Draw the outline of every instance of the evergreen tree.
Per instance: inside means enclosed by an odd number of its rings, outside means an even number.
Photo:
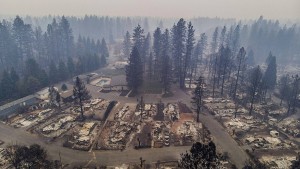
[[[143,26],[145,29],[146,34],[148,31],[149,33],[149,27],[148,18],[146,18],[145,17]]]
[[[28,78],[31,77],[33,77],[29,80],[32,81],[36,84],[36,86],[31,88],[33,89],[29,91],[35,91],[41,87],[48,85],[49,81],[47,74],[44,69],[41,69],[37,62],[34,59],[30,58],[26,60],[25,65],[24,77],[25,87],[28,80]]]
[[[225,43],[226,29],[227,29],[226,26],[224,26],[221,32],[219,41],[219,45],[220,47],[226,45],[223,43]]]
[[[88,53],[86,46],[85,37],[83,37],[80,35],[79,35],[76,45],[76,54],[78,57],[82,57],[87,53]],[[101,44],[99,40],[97,41],[99,42],[97,42],[99,46],[98,47],[98,51],[96,52],[101,52]],[[68,58],[68,59],[69,60],[71,57]]]
[[[141,57],[142,68],[144,68],[145,62],[145,55],[142,54],[144,54],[143,47],[144,49],[144,44],[145,40],[144,31],[139,24],[134,30],[133,33],[133,47],[136,47],[138,51],[139,55],[140,59]]]
[[[39,75],[38,79],[42,86],[43,87],[47,86],[48,84],[49,86],[49,78],[45,70],[44,69],[40,69]]]
[[[60,37],[58,27],[58,22],[57,24],[55,17],[50,25],[49,23],[47,27],[47,32],[45,38],[47,45],[47,51],[48,57],[47,61],[50,62],[50,60],[58,60],[61,55],[60,52],[60,44],[59,39]]]
[[[232,25],[227,33],[225,43],[224,47],[225,46],[232,47],[232,39],[234,28],[234,26]]]
[[[109,36],[109,44],[114,44],[115,42],[114,35],[110,29]]]
[[[109,53],[105,39],[103,37],[101,44],[101,49],[102,55],[106,56],[104,57],[109,57]]]
[[[142,29],[140,25],[138,25],[133,31],[133,46],[137,48],[138,52],[141,54],[143,49],[144,39],[145,39],[144,34],[144,30]]]
[[[38,91],[42,86],[40,82],[37,78],[33,76],[29,76],[28,78],[24,79],[24,87],[22,88],[24,96],[25,95],[27,95]]]
[[[191,61],[192,53],[194,48],[195,40],[194,35],[194,31],[195,31],[190,21],[188,24],[187,38],[186,47],[186,49],[184,63],[183,77],[183,81],[181,82],[182,84],[180,85],[185,87],[185,81],[187,74],[188,70],[191,70],[192,66],[191,68]],[[190,74],[190,78],[192,78],[191,76]]]
[[[156,29],[153,34],[153,50],[154,54],[158,59],[161,55],[162,39],[162,37],[161,29],[160,28],[156,28]]]
[[[247,57],[246,61],[247,65],[251,66],[255,65],[254,57],[254,53],[252,49],[251,49],[248,54]]]
[[[75,74],[80,74],[84,72],[85,70],[84,71],[85,66],[84,68],[85,65],[83,57],[79,57],[77,63],[76,61],[75,70]]]
[[[57,68],[54,62],[52,61],[50,62],[49,71],[49,77],[51,84],[53,84],[59,81],[59,73]]]
[[[176,77],[179,79],[180,88],[184,88],[184,82],[185,80],[183,75],[184,73],[184,59],[185,53],[186,31],[186,22],[182,17],[177,23],[177,24],[173,26],[172,31],[172,45],[173,57],[175,76]]]
[[[218,45],[218,36],[219,30],[218,32],[218,27],[216,27],[212,37],[211,46],[211,54],[216,53],[216,52]]]
[[[13,90],[12,98],[13,96],[14,98],[18,96],[19,95],[18,90],[18,84],[20,79],[19,76],[16,72],[14,68],[13,67],[10,71],[10,74],[11,84],[10,84]]]
[[[23,20],[18,16],[17,15],[13,22],[12,29],[13,37],[16,43],[17,47],[17,54],[19,58],[23,61],[33,56],[33,48],[32,44],[33,40],[33,31],[30,25],[29,24],[25,24]],[[21,64],[23,63],[21,62],[20,62]]]
[[[125,58],[129,58],[130,54],[131,46],[132,45],[131,42],[131,36],[129,32],[127,31],[123,41],[123,53]]]
[[[207,37],[205,33],[202,33],[200,37],[200,40],[198,41],[192,56],[191,63],[191,71],[190,69],[191,76],[192,78],[190,78],[190,85],[191,87],[192,79],[193,77],[196,76],[198,65],[201,64],[204,56],[203,56],[207,46]]]
[[[98,39],[95,45],[95,47],[96,53],[101,54],[102,53],[101,50],[101,43],[99,39]],[[81,37],[81,41],[84,41],[82,39]],[[80,39],[80,36],[79,37]],[[79,41],[78,42],[79,44]]]
[[[70,56],[68,59],[67,65],[68,71],[70,76],[73,76],[75,73],[75,66],[72,58]]]
[[[16,41],[16,39],[14,39],[10,31],[9,26],[3,22],[2,24],[0,21],[0,68],[1,66],[0,71],[3,71],[3,69],[7,69],[6,70],[11,67],[16,67],[19,61],[20,57],[19,53],[18,52]]]
[[[264,75],[262,79],[262,84],[265,91],[265,95],[267,92],[267,90],[273,90],[275,88],[277,76],[277,68],[276,57],[271,54],[271,51],[269,57],[268,61],[268,66]]]
[[[235,29],[234,30],[233,35],[231,40],[231,44],[230,48],[231,46],[233,56],[235,56],[239,47],[240,43],[240,25],[237,25]]]
[[[154,76],[156,79],[160,79],[161,75],[162,58],[162,44],[163,46],[162,39],[162,34],[160,28],[158,28],[154,31],[153,36],[153,48],[154,56],[154,61],[153,68]]]
[[[151,50],[151,37],[150,33],[148,33],[144,41],[143,47],[143,51],[142,55],[144,56],[145,60],[147,60],[150,54]]]
[[[170,56],[170,34],[168,29],[166,29],[162,36],[162,66],[161,70],[163,90],[164,90],[164,94],[170,93],[171,88],[172,72],[172,66]]]
[[[41,28],[40,26],[36,28],[34,32],[34,46],[33,46],[37,54],[36,54],[38,62],[39,63],[43,65],[47,66],[47,61],[45,61],[46,55],[46,44],[45,39]]]
[[[202,33],[200,37],[199,44],[199,53],[197,53],[198,55],[198,59],[196,60],[201,62],[202,61],[204,56],[203,56],[206,50],[207,46],[207,37],[205,33]]]
[[[101,61],[99,56],[95,54],[93,56],[92,54],[93,65],[92,63],[93,70],[96,70],[100,68],[101,66]],[[104,66],[106,64],[106,60],[105,63]],[[104,58],[106,59],[106,57]]]
[[[7,99],[10,98],[14,91],[12,84],[11,86],[12,80],[9,74],[9,72],[5,71],[4,71],[2,77],[1,84],[0,82],[1,88],[1,96],[3,99]]]
[[[148,61],[148,77],[151,81],[152,80],[153,74],[153,56],[151,51]]]
[[[80,109],[81,116],[81,120],[84,120],[84,116],[83,103],[84,101],[90,99],[91,96],[90,96],[89,92],[85,86],[84,82],[78,77],[76,77],[76,78],[73,90],[73,95],[75,99],[75,104],[79,105]]]
[[[68,71],[66,66],[64,62],[62,61],[59,62],[58,70],[59,80],[61,81],[66,80],[66,79],[68,76]]]
[[[38,64],[34,59],[31,58],[27,60],[25,64],[27,65],[25,65],[25,69],[24,76],[27,77],[32,76],[36,78],[38,77],[38,74],[40,70],[40,68]]]
[[[101,55],[100,62],[100,64],[103,68],[107,63],[105,55]]]
[[[62,16],[62,17],[59,24],[58,29],[60,37],[59,35],[59,37],[60,47],[59,45],[60,50],[59,54],[60,53],[63,60],[65,60],[68,58],[73,56],[74,43],[74,39],[73,35],[72,30],[68,21],[65,17],[66,16]]]
[[[133,49],[129,58],[129,63],[126,68],[126,79],[128,87],[135,93],[137,92],[138,88],[142,85],[143,79],[143,72],[141,60],[137,47],[133,47]]]
[[[64,83],[63,85],[62,83],[61,90],[64,91],[68,90],[68,88],[66,84]]]

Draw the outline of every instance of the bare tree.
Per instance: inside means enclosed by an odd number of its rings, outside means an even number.
[[[221,48],[220,62],[220,66],[222,70],[222,79],[221,92],[222,97],[224,93],[224,88],[225,78],[228,73],[228,67],[230,63],[230,58],[231,50],[227,47],[225,48]]]
[[[204,81],[204,77],[200,76],[197,81],[197,85],[194,91],[193,102],[196,106],[197,118],[197,122],[199,122],[199,117],[202,105],[202,101],[203,97],[205,84]]]
[[[57,91],[55,90],[54,86],[50,86],[48,90],[49,94],[49,100],[51,105],[54,105],[56,100],[56,95]]]
[[[281,107],[282,103],[285,99],[286,102],[288,99],[290,88],[289,84],[290,82],[290,78],[288,74],[283,76],[282,76],[279,81],[279,87],[280,101],[280,105]]]
[[[242,63],[243,65],[245,61],[246,51],[245,52],[244,47],[242,47],[239,52],[237,57],[238,61],[238,69],[236,78],[234,90],[233,95],[233,99],[237,98],[236,97],[236,94],[238,86],[239,76],[240,78],[240,72],[242,67]]]
[[[292,108],[292,112],[295,112],[297,99],[299,94],[299,91],[300,79],[298,75],[294,75],[296,76],[292,76],[293,80],[292,87],[292,92],[290,96],[290,99],[288,105],[288,113],[289,113],[291,108]]]
[[[212,76],[213,80],[213,89],[212,93],[213,97],[212,95],[213,99],[215,97],[215,93],[216,81],[217,67],[218,67],[217,62],[218,64],[218,55],[220,54],[217,53],[215,54],[214,55],[214,65],[213,76],[212,74],[213,78]]]
[[[253,110],[253,105],[255,98],[256,94],[257,95],[259,94],[257,93],[260,85],[261,84],[262,74],[261,70],[259,66],[257,66],[252,72],[250,76],[249,86],[248,90],[250,97],[250,105],[251,103],[249,113],[250,116]]]

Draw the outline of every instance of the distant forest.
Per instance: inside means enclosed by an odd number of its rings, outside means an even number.
[[[21,17],[17,16],[14,18],[9,18],[3,19],[0,23],[0,77],[1,81],[0,86],[0,102],[21,97],[29,94],[42,88],[82,73],[92,71],[104,66],[106,64],[106,60],[115,48],[119,48],[117,54],[128,57],[122,49],[123,42],[127,37],[125,35],[132,32],[139,25],[142,27],[143,31],[148,37],[149,44],[148,49],[156,53],[155,48],[152,44],[151,36],[158,26],[162,31],[168,28],[174,27],[178,19],[145,18],[139,17],[109,17],[87,16],[81,18],[75,17],[55,17],[51,16],[43,17]],[[208,44],[201,53],[203,58],[208,58],[211,54],[215,53],[218,47],[226,44],[236,54],[240,47],[244,47],[252,65],[263,63],[271,52],[281,64],[300,64],[300,27],[292,24],[286,25],[282,25],[279,21],[267,20],[261,17],[253,21],[237,21],[233,19],[207,18],[195,18],[188,20],[192,25],[195,30],[195,39],[199,44],[203,43]],[[195,50],[202,50],[196,46]],[[141,55],[144,51],[139,51]]]
[[[44,32],[39,26],[35,27],[26,23],[18,16],[11,22],[3,20],[0,24],[0,71],[2,72],[0,76],[1,80],[0,87],[0,102],[25,96],[37,91],[42,88],[73,77],[75,75],[95,70],[105,65],[106,63],[106,58],[109,57],[109,52],[105,39],[99,40],[90,39],[89,37],[79,36],[78,40],[74,40],[73,32],[68,21],[65,17],[61,17],[59,20],[53,19],[52,22],[47,25],[47,28]]]
[[[195,33],[195,37],[199,39],[202,33],[206,33],[206,34],[210,40],[216,27],[219,27],[219,34],[221,34],[221,30],[225,25],[229,34],[239,24],[240,40],[241,46],[244,46],[248,51],[253,50],[254,52],[254,56],[258,62],[264,61],[270,51],[278,57],[279,61],[286,63],[290,62],[295,63],[299,54],[300,38],[300,27],[294,23],[288,22],[288,24],[283,24],[276,20],[266,20],[262,16],[256,20],[244,21],[238,21],[234,19],[209,18],[201,17],[189,19],[187,21],[191,21],[196,30]],[[139,24],[143,28],[145,33],[153,33],[157,26],[163,30],[171,27],[177,22],[177,18],[170,19],[149,17],[119,17],[97,16],[76,17],[70,16],[69,17],[65,17],[69,22],[73,32],[74,38],[76,41],[80,36],[88,37],[95,40],[100,40],[103,38],[110,44],[116,41],[123,39],[127,31],[131,32]],[[34,27],[41,27],[42,31],[47,31],[48,24],[52,22],[54,18],[59,21],[61,17],[56,16],[34,17],[27,16],[23,18],[24,22],[31,25]],[[9,20],[14,20],[11,17]]]

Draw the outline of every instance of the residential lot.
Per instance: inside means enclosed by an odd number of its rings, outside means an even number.
[[[209,111],[223,126],[226,130],[249,154],[251,156],[258,159],[269,167],[282,168],[288,168],[296,157],[299,149],[299,143],[296,138],[298,135],[298,125],[299,121],[297,120],[286,118],[285,120],[283,117],[286,110],[283,108],[272,103],[264,105],[255,105],[254,112],[251,116],[245,107],[237,104],[230,100],[222,98],[207,98],[204,100],[205,106]]]

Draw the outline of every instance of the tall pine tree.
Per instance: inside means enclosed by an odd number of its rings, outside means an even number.
[[[175,75],[178,79],[179,80],[180,88],[184,88],[184,80],[185,80],[183,75],[184,73],[184,58],[186,50],[185,51],[186,33],[186,22],[182,17],[177,23],[177,24],[173,26],[172,31],[172,44],[173,58]]]
[[[91,96],[90,96],[89,92],[85,86],[84,82],[78,77],[76,77],[76,78],[73,90],[73,95],[75,99],[75,104],[79,105],[80,109],[81,116],[81,120],[84,120],[84,116],[83,103],[84,101],[90,99]]]
[[[132,91],[134,93],[136,93],[139,87],[142,85],[143,81],[143,68],[140,55],[137,47],[133,47],[133,49],[130,55],[129,59],[129,63],[126,68],[126,79],[128,86]]]
[[[131,46],[131,36],[129,32],[127,31],[123,41],[123,53],[125,58],[129,58],[130,54]]]

